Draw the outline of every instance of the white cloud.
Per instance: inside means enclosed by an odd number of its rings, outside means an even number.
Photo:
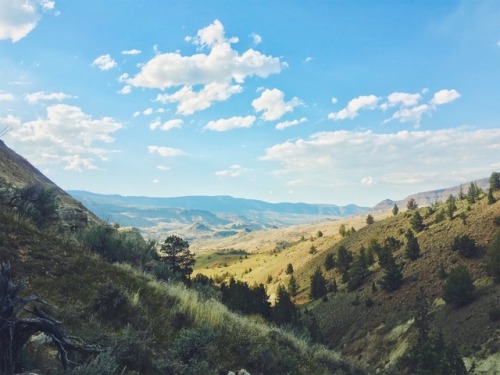
[[[286,121],[278,123],[275,128],[278,130],[282,130],[288,127],[294,126],[307,121],[307,118],[304,117],[298,120],[297,119],[290,121]]]
[[[109,70],[117,66],[116,60],[115,62],[108,53],[107,55],[102,55],[98,57],[93,61],[92,66],[97,67],[101,70],[106,71],[104,70]]]
[[[241,176],[242,173],[246,172],[246,169],[241,166],[237,164],[234,164],[227,169],[225,170],[217,171],[216,170],[215,175],[219,177],[231,177],[233,178]]]
[[[293,111],[294,107],[303,103],[298,98],[294,97],[291,101],[287,102],[284,101],[284,93],[276,88],[271,90],[267,89],[263,91],[260,97],[252,101],[252,105],[256,112],[263,112],[261,118],[265,121],[271,121],[276,120],[282,117],[285,113]]]
[[[14,43],[27,36],[31,31],[35,29],[43,11],[49,11],[55,8],[55,2],[47,0],[0,0],[0,40],[9,39]]]
[[[338,112],[329,113],[328,117],[329,119],[338,120],[343,120],[347,118],[352,119],[358,116],[358,112],[361,110],[371,109],[369,110],[375,109],[380,98],[374,95],[370,95],[366,96],[360,96],[351,100],[345,108]]]
[[[338,131],[315,133],[308,139],[300,139],[277,144],[267,149],[261,160],[277,163],[280,169],[274,174],[277,178],[302,179],[312,186],[321,187],[347,184],[352,187],[370,183],[379,186],[390,186],[394,188],[412,183],[413,192],[431,181],[434,186],[448,186],[473,179],[487,176],[499,166],[498,157],[500,150],[500,129],[485,129],[453,128],[433,131],[401,131],[396,133],[380,134],[369,131],[360,132],[350,131]],[[371,171],[369,178],[365,175],[367,170]]]
[[[164,131],[168,131],[175,128],[181,128],[183,124],[183,120],[181,119],[172,119],[167,121],[162,125],[161,125],[160,129]]]
[[[313,58],[311,57],[305,57],[307,58],[303,61],[306,63],[310,62],[310,60],[311,62]]]
[[[106,160],[108,154],[113,151],[95,146],[96,143],[110,143],[114,142],[112,134],[122,128],[122,124],[109,117],[94,119],[89,115],[83,112],[79,107],[62,104],[56,104],[46,108],[47,116],[33,121],[23,122],[17,120],[9,134],[12,138],[17,150],[27,156],[36,163],[43,164],[63,164],[67,170],[97,169],[96,160]]]
[[[335,104],[339,101],[338,100],[336,97],[332,97],[331,100],[332,103]]]
[[[141,53],[143,51],[136,49],[132,49],[130,50],[126,50],[122,51],[122,54],[125,55],[136,55]]]
[[[163,157],[170,157],[181,156],[186,154],[185,152],[179,149],[168,147],[158,146],[154,146],[150,145],[152,146],[147,146],[148,152],[152,154],[157,154]]]
[[[171,168],[168,166],[163,165],[159,165],[155,168],[162,171],[169,171]]]
[[[14,100],[14,95],[10,93],[2,91],[0,91],[0,101],[10,101]]]
[[[437,106],[451,102],[457,99],[461,96],[455,89],[447,90],[449,89],[444,89],[435,93],[430,103]]]
[[[145,115],[151,115],[153,113],[153,109],[151,107],[146,109],[143,111],[144,116]]]
[[[227,100],[231,95],[241,92],[242,88],[239,86],[249,77],[254,76],[265,78],[272,74],[279,73],[284,65],[279,58],[265,55],[253,49],[249,49],[241,54],[230,46],[237,42],[238,38],[226,38],[223,26],[217,19],[210,25],[198,31],[197,36],[193,37],[187,37],[186,40],[198,46],[200,50],[208,49],[207,53],[199,53],[184,57],[180,52],[159,53],[150,60],[140,67],[140,72],[128,79],[127,83],[134,87],[138,87],[164,90],[175,87],[181,87],[175,93],[159,95],[158,100],[166,102],[179,102],[178,113],[187,114],[210,107],[212,102]],[[199,85],[203,87],[195,92],[194,87]]]
[[[149,128],[152,130],[155,130],[161,126],[161,120],[158,116],[158,118],[156,118],[153,122],[149,124]]]
[[[118,91],[119,94],[126,95],[131,93],[132,89],[133,88],[129,85],[125,85],[122,89]]]
[[[214,121],[210,121],[205,127],[204,129],[209,130],[222,132],[238,128],[248,128],[252,126],[256,119],[255,116],[247,116],[245,117],[233,117],[226,119],[222,119]]]
[[[139,116],[140,116],[141,112],[140,111],[136,111],[133,113],[133,117],[135,118]]]
[[[31,93],[25,95],[25,98],[28,103],[33,104],[37,103],[41,101],[53,101],[51,100],[59,101],[63,101],[63,100],[76,98],[77,97],[66,94],[62,92],[56,92],[48,93],[41,91],[37,92]]]
[[[190,85],[185,86],[173,94],[158,94],[156,100],[162,103],[174,102],[178,102],[177,113],[185,115],[190,115],[195,112],[209,108],[213,102],[227,100],[231,95],[242,92],[242,87],[239,85],[231,85],[227,83],[221,83],[213,82],[204,86],[200,91],[195,92]]]
[[[252,37],[254,45],[257,45],[261,43],[262,41],[262,37],[259,35],[255,33],[251,33],[250,36]]]
[[[421,105],[416,107],[408,108],[403,108],[395,112],[390,119],[384,121],[384,123],[394,119],[399,121],[403,123],[406,122],[410,122],[414,123],[416,127],[420,126],[421,119],[424,114],[430,111],[431,107],[426,104]]]
[[[381,109],[385,110],[392,107],[399,105],[404,107],[415,106],[421,100],[421,96],[419,93],[413,94],[398,92],[394,92],[387,97],[387,102],[381,105]]]

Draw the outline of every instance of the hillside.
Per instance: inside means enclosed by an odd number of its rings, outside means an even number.
[[[500,229],[500,192],[496,191],[496,204],[489,204],[485,193],[477,203],[458,202],[452,220],[446,217],[441,222],[438,217],[444,203],[418,209],[425,227],[421,232],[415,232],[420,248],[420,257],[413,262],[405,257],[406,232],[410,228],[413,211],[402,212],[395,216],[386,211],[373,214],[375,223],[367,226],[365,215],[332,222],[326,222],[269,231],[264,234],[252,233],[233,239],[225,239],[213,244],[215,249],[199,254],[196,271],[214,277],[235,277],[250,283],[265,283],[272,300],[279,284],[287,285],[291,277],[284,272],[288,263],[292,264],[300,288],[295,302],[313,312],[319,319],[324,338],[330,347],[339,351],[353,362],[374,371],[389,370],[415,340],[416,329],[413,323],[415,298],[421,287],[432,303],[433,318],[432,329],[443,334],[446,340],[456,343],[467,365],[476,364],[477,374],[491,374],[500,371],[497,350],[500,344],[500,322],[489,318],[491,312],[500,309],[500,285],[492,283],[483,266],[485,252]],[[393,252],[396,262],[402,265],[403,285],[393,292],[382,291],[378,285],[385,273],[377,262],[370,266],[368,274],[359,287],[348,290],[336,268],[326,272],[324,266],[326,255],[332,253],[336,259],[339,246],[343,245],[356,256],[362,247],[368,249],[373,240],[382,245],[388,236],[402,243],[400,249]],[[446,281],[438,276],[441,263],[447,273],[458,265],[465,265],[470,272],[476,288],[473,302],[458,309],[445,304],[443,300],[443,287]],[[310,301],[310,278],[319,266],[330,285],[335,280],[339,291],[328,293],[326,301]],[[472,258],[464,258],[451,249],[455,237],[467,235],[474,240],[480,253]],[[343,223],[347,228],[354,227],[357,231],[343,238],[339,233],[339,228]],[[374,283],[377,291],[371,290]]]
[[[165,282],[158,278],[160,263],[149,244],[135,231],[121,230],[96,220],[87,220],[77,227],[68,225],[60,216],[46,216],[51,220],[33,221],[45,206],[40,206],[37,200],[25,202],[19,200],[26,187],[43,181],[42,191],[61,190],[45,179],[22,158],[16,159],[26,164],[16,167],[15,155],[3,146],[0,150],[0,160],[7,166],[0,175],[4,179],[0,188],[0,260],[10,262],[15,286],[26,280],[29,285],[18,302],[29,305],[23,312],[19,311],[22,319],[30,317],[31,305],[36,305],[59,321],[65,332],[78,343],[89,343],[100,349],[100,353],[88,356],[69,354],[73,369],[68,374],[170,374],[189,375],[224,374],[244,368],[251,374],[361,374],[365,373],[344,361],[335,352],[257,318],[247,318],[230,311],[218,301],[211,290],[197,291],[177,282]],[[60,364],[53,346],[48,338],[38,335],[33,338],[16,361],[16,373],[27,371],[31,373],[52,374],[60,373]],[[53,209],[59,210],[64,199],[80,208],[71,198],[57,194],[53,197],[57,202]],[[44,301],[37,303],[38,299],[30,295],[40,296]],[[7,340],[8,336],[2,332],[0,337]],[[2,297],[1,303],[9,302]],[[11,174],[17,170],[15,179]]]

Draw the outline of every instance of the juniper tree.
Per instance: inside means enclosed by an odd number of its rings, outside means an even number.
[[[457,209],[456,200],[454,196],[450,194],[446,201],[446,213],[449,218],[449,219],[453,219],[454,212],[458,210]]]
[[[324,265],[326,271],[328,271],[332,269],[335,265],[334,254],[331,252],[329,252],[326,256],[325,258]]]
[[[443,299],[448,304],[454,304],[459,307],[467,304],[472,301],[475,288],[470,274],[467,268],[463,265],[459,265],[451,270],[443,288]]]
[[[425,227],[422,216],[420,215],[419,211],[415,211],[410,221],[410,223],[413,229],[417,232],[421,232]]]
[[[402,285],[403,281],[403,276],[401,266],[397,264],[395,259],[391,252],[387,252],[387,257],[384,266],[380,265],[384,268],[384,275],[379,282],[380,287],[387,291],[393,291],[397,289]]]
[[[289,275],[293,274],[294,270],[293,266],[290,262],[287,266],[285,273],[288,275]]]
[[[288,291],[292,297],[295,297],[297,294],[299,289],[299,285],[294,275],[292,274],[289,281],[288,286]]]
[[[410,229],[406,232],[405,236],[407,241],[405,249],[405,254],[408,259],[413,260],[417,260],[420,255],[420,247],[417,239],[414,235],[412,231]]]
[[[492,276],[495,283],[500,283],[500,231],[496,233],[496,234],[490,247],[487,249],[484,261],[484,265],[486,270],[490,276]]]
[[[341,245],[338,249],[337,253],[337,257],[336,266],[342,277],[342,282],[347,282],[349,279],[349,274],[348,272],[351,266],[352,261],[353,259],[352,254],[345,246]]]
[[[398,208],[397,204],[394,204],[392,211],[393,215],[396,216],[399,212],[399,206]]]
[[[310,279],[310,295],[311,299],[317,299],[326,296],[327,292],[326,281],[323,274],[320,269],[319,267],[318,267]]]
[[[189,243],[176,235],[171,235],[166,238],[160,249],[161,259],[170,266],[174,273],[178,274],[183,281],[187,281],[193,271],[193,266],[195,262],[194,256],[189,249]]]
[[[369,213],[366,219],[366,223],[369,225],[373,224],[374,223],[374,219],[372,215],[370,214]]]
[[[489,180],[489,188],[493,191],[495,191],[500,190],[500,173],[498,172],[492,172],[492,173]]]
[[[339,229],[339,234],[342,236],[340,237],[345,237],[347,233],[347,230],[345,224],[342,224]]]
[[[280,284],[278,287],[277,294],[276,302],[272,312],[273,321],[279,325],[290,324],[296,321],[298,317],[298,313],[296,308],[290,298],[289,294],[284,286]]]

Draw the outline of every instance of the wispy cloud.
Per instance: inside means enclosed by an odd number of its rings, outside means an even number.
[[[337,120],[352,119],[358,116],[360,110],[372,110],[377,108],[377,104],[380,98],[374,95],[369,95],[367,96],[360,96],[351,100],[345,108],[337,112],[333,112],[328,115],[328,119]]]
[[[78,97],[74,96],[61,92],[52,92],[48,93],[43,91],[39,91],[39,92],[30,93],[25,95],[25,99],[28,103],[33,104],[37,103],[41,101],[62,101],[68,99],[73,99]]]
[[[174,148],[161,146],[149,145],[151,146],[147,146],[148,152],[152,154],[157,154],[163,157],[173,157],[185,155],[187,154],[182,150]]]
[[[125,55],[137,55],[141,53],[143,51],[136,49],[132,49],[130,50],[126,50],[122,51],[122,54]]]
[[[237,116],[226,119],[220,119],[215,121],[211,121],[206,125],[204,129],[208,130],[221,132],[230,130],[238,128],[248,128],[252,126],[256,120],[255,116],[250,116],[242,117]]]
[[[234,164],[227,169],[218,171],[215,172],[215,175],[219,177],[231,177],[233,178],[241,176],[242,173],[246,172],[246,169],[242,167],[242,166],[238,164]]]
[[[93,61],[92,66],[99,68],[99,69],[104,71],[109,70],[117,66],[117,64],[115,60],[113,60],[109,54],[105,54],[107,55],[102,55],[98,57]]]
[[[289,127],[295,126],[301,123],[307,122],[307,118],[303,117],[303,118],[297,120],[297,119],[290,121],[286,121],[278,123],[275,128],[278,130],[282,130]]]

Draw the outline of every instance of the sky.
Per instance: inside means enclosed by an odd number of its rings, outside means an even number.
[[[65,190],[89,190],[96,193],[166,197],[193,195],[228,195],[267,201],[373,205],[384,199],[402,199],[410,194],[453,186],[500,172],[500,1],[407,0],[353,1],[293,1],[54,0],[0,0],[0,129],[1,139]]]

